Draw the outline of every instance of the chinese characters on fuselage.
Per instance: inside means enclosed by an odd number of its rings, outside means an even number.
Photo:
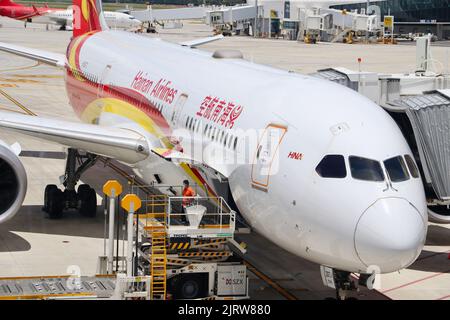
[[[228,102],[223,99],[217,97],[211,96],[206,96],[200,105],[199,109],[196,114],[198,116],[216,123],[227,128],[233,128],[235,122],[240,116],[242,114],[243,108],[242,106],[229,101]]]

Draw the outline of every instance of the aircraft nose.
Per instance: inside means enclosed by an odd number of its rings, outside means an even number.
[[[427,227],[417,209],[404,199],[398,198],[387,198],[380,199],[367,209],[360,218],[355,231],[354,239],[356,251],[360,259],[366,266],[379,269],[378,271],[385,273],[396,271],[406,267],[413,263],[420,253],[424,245],[426,236]]]

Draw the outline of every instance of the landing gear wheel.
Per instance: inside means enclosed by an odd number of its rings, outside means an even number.
[[[80,197],[80,198],[86,194],[91,188],[90,186],[86,184],[83,184],[79,186],[77,191]]]
[[[376,273],[372,273],[374,274],[360,274],[360,276],[358,282],[359,285],[365,287],[370,290],[373,290],[375,285],[376,277]]]
[[[47,212],[52,220],[53,219],[61,218],[64,209],[77,209],[85,216],[93,217],[96,215],[97,203],[95,191],[88,185],[81,185],[78,189],[78,193],[74,190],[82,174],[96,163],[98,156],[88,153],[81,153],[77,150],[69,147],[63,183],[63,187],[64,192],[58,189],[56,185],[50,185],[46,186],[44,194],[44,200],[43,211]]]
[[[63,193],[60,189],[51,187],[48,189],[47,198],[47,211],[49,215],[50,219],[58,219],[62,217],[63,210],[64,204],[64,200]],[[47,187],[46,190],[47,192]]]
[[[58,189],[56,185],[47,185],[44,192],[44,205],[42,209],[43,211],[48,212],[48,202],[49,194],[50,190],[54,190]]]
[[[96,194],[95,190],[91,188],[87,185],[81,185],[78,189],[78,195],[81,202],[81,204],[79,210],[80,214],[87,217],[95,217],[96,215],[97,207],[97,203]]]

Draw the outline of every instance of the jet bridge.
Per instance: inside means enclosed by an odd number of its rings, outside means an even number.
[[[189,7],[170,9],[161,9],[153,10],[151,6],[148,6],[146,10],[140,10],[130,11],[130,14],[140,21],[150,23],[165,21],[193,20],[194,19],[204,19],[206,12],[206,7],[202,6],[196,7]]]
[[[240,5],[230,7],[225,7],[213,8],[206,11],[206,15],[205,20],[206,24],[214,27],[218,30],[224,31],[228,31],[228,35],[233,31],[237,33],[244,32],[250,33],[250,28],[253,24],[254,20],[256,16],[256,6]]]
[[[425,177],[426,182],[431,184],[439,200],[446,201],[450,201],[450,89],[427,92],[422,95],[412,96],[404,96],[390,104],[401,112],[406,112],[412,126]]]

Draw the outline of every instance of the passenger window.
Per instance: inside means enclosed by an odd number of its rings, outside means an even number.
[[[413,160],[411,156],[407,155],[405,155],[405,159],[408,167],[411,174],[414,178],[419,178],[419,173],[416,165],[414,160]]]
[[[344,156],[340,155],[326,155],[321,161],[317,167],[316,166],[316,171],[319,175],[324,178],[345,178],[347,175]]]
[[[410,179],[409,174],[404,161],[402,157],[398,156],[393,158],[385,160],[384,163],[387,172],[389,177],[392,182],[400,182],[405,181]]]
[[[384,181],[384,174],[381,165],[378,161],[360,157],[354,156],[350,156],[349,159],[351,174],[354,179],[368,181],[373,181],[377,182]]]

